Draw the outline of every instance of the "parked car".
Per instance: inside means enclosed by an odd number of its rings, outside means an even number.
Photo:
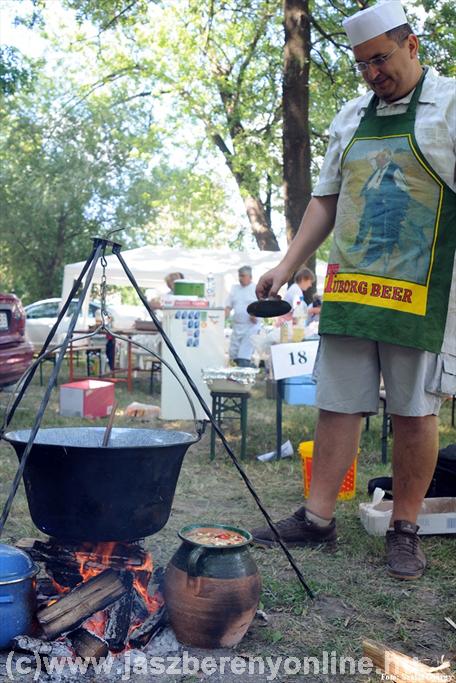
[[[26,339],[25,330],[26,315],[19,298],[13,294],[0,293],[0,387],[14,384],[31,364],[34,350],[33,345]]]
[[[55,323],[62,304],[61,298],[51,298],[32,303],[25,307],[26,317],[26,332],[27,336],[37,351],[41,349],[50,331]],[[112,321],[111,325],[114,330],[129,330],[133,328],[136,319],[144,317],[145,311],[141,306],[111,305],[107,309]],[[96,302],[90,302],[88,309],[88,319],[84,322],[83,315],[79,318],[75,330],[78,331],[93,327],[101,318],[101,305]],[[54,337],[53,346],[62,343],[69,325],[71,317],[76,309],[77,299],[71,301],[65,317],[61,322]]]

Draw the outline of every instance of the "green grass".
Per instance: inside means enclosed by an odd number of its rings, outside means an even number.
[[[293,556],[316,597],[314,601],[308,599],[281,549],[251,549],[264,581],[260,607],[270,616],[267,625],[256,619],[237,650],[251,655],[320,656],[323,650],[360,657],[362,638],[372,638],[423,660],[436,663],[442,655],[454,657],[456,650],[456,631],[444,619],[445,615],[456,621],[456,536],[423,537],[423,545],[430,565],[425,575],[419,582],[398,582],[388,577],[384,570],[383,539],[369,536],[358,521],[358,503],[367,499],[368,478],[390,473],[390,467],[382,465],[380,455],[381,417],[373,417],[369,432],[363,432],[359,459],[356,498],[338,505],[337,514],[339,539],[336,549],[294,549]],[[157,564],[166,565],[179,543],[176,533],[185,524],[207,520],[250,528],[262,523],[262,515],[221,445],[217,443],[217,457],[212,463],[209,459],[209,435],[208,431],[200,443],[192,447],[185,458],[169,522],[161,531],[146,542]],[[303,503],[302,467],[296,457],[272,463],[260,463],[253,456],[275,449],[275,402],[265,398],[265,383],[261,379],[255,387],[249,405],[248,459],[244,469],[274,520],[287,515]],[[290,439],[295,449],[300,441],[312,439],[317,411],[310,407],[284,406],[283,440]],[[24,493],[21,486],[5,529],[4,540],[10,542],[24,536],[40,536],[30,519]],[[144,423],[121,414],[132,400],[159,403],[159,397],[147,395],[147,378],[136,381],[134,393],[129,395],[122,384],[115,387],[121,411],[115,424],[129,426],[162,425],[158,422]],[[31,427],[43,390],[36,381],[22,401],[13,423],[14,428]],[[9,444],[0,444],[0,500],[5,501],[17,464],[15,455]],[[58,393],[54,392],[42,425],[93,425],[95,421],[61,418],[58,414]],[[456,441],[456,431],[450,427],[450,404],[442,408],[440,433],[442,446]],[[238,429],[234,422],[227,429],[227,439],[237,454],[240,444]],[[171,423],[163,426],[191,429],[191,424]],[[0,395],[0,406],[6,406],[7,394]],[[367,676],[349,679],[367,682]]]

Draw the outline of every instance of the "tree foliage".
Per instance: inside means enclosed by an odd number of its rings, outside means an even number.
[[[30,80],[30,71],[24,63],[21,54],[15,47],[6,46],[0,46],[0,95],[6,96],[14,94],[18,90],[28,85]]]
[[[244,244],[249,231],[260,248],[277,249],[284,205],[292,188],[293,213],[286,208],[288,239],[294,235],[322,161],[330,121],[344,102],[364,88],[351,67],[352,56],[340,23],[343,17],[372,2],[365,0],[285,0],[285,7],[298,8],[296,28],[302,30],[300,48],[284,42],[295,38],[283,30],[283,8],[274,0],[156,0],[59,0],[67,10],[68,24],[52,28],[48,26],[52,0],[33,0],[34,11],[29,15],[19,12],[21,21],[35,31],[44,31],[53,48],[52,77],[45,61],[38,69],[10,47],[0,53],[1,152],[4,158],[1,176],[0,244],[4,255],[1,275],[25,296],[56,294],[63,262],[86,256],[88,236],[113,227],[123,227],[126,244],[159,243],[190,245]],[[423,57],[442,72],[454,75],[456,8],[450,0],[407,0],[413,23],[420,27]],[[246,219],[242,221],[229,207],[235,195],[243,202]],[[299,137],[284,117],[291,104],[300,127]],[[294,73],[296,101],[288,100],[287,78]],[[283,156],[283,135],[292,155],[289,169]],[[21,267],[26,253],[28,266],[26,274]]]
[[[134,134],[131,118],[119,118],[119,109],[111,109],[111,102],[102,99],[82,100],[63,113],[59,106],[58,81],[41,76],[35,90],[4,104],[0,145],[3,162],[0,173],[0,201],[3,210],[0,216],[0,239],[10,271],[15,273],[15,290],[26,298],[53,295],[59,290],[63,266],[69,259],[82,258],[89,252],[90,237],[118,226],[118,216],[122,213],[124,201],[134,178],[144,170],[144,164],[131,154]],[[134,204],[130,201],[129,212],[123,217],[122,226],[128,227],[135,218]]]

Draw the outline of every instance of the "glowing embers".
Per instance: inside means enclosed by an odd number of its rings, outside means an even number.
[[[52,539],[46,542],[32,539],[25,539],[17,544],[43,566],[48,577],[38,579],[37,591],[39,608],[37,615],[44,639],[53,640],[65,635],[71,642],[76,654],[83,656],[105,656],[109,652],[120,652],[126,649],[143,646],[166,625],[166,616],[159,585],[163,571],[159,569],[154,574],[152,556],[137,543],[122,542],[69,544]]]

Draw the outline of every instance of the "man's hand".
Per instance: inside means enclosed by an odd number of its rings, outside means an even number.
[[[314,197],[310,200],[296,236],[290,245],[286,254],[280,263],[260,278],[256,288],[256,293],[258,298],[276,297],[281,286],[287,282],[295,271],[311,256],[330,233],[334,225],[337,209],[338,195],[329,195],[320,197]]]
[[[281,263],[279,265],[265,273],[260,279],[256,287],[256,294],[259,299],[264,299],[268,297],[277,297],[280,289],[288,280],[291,274]]]

